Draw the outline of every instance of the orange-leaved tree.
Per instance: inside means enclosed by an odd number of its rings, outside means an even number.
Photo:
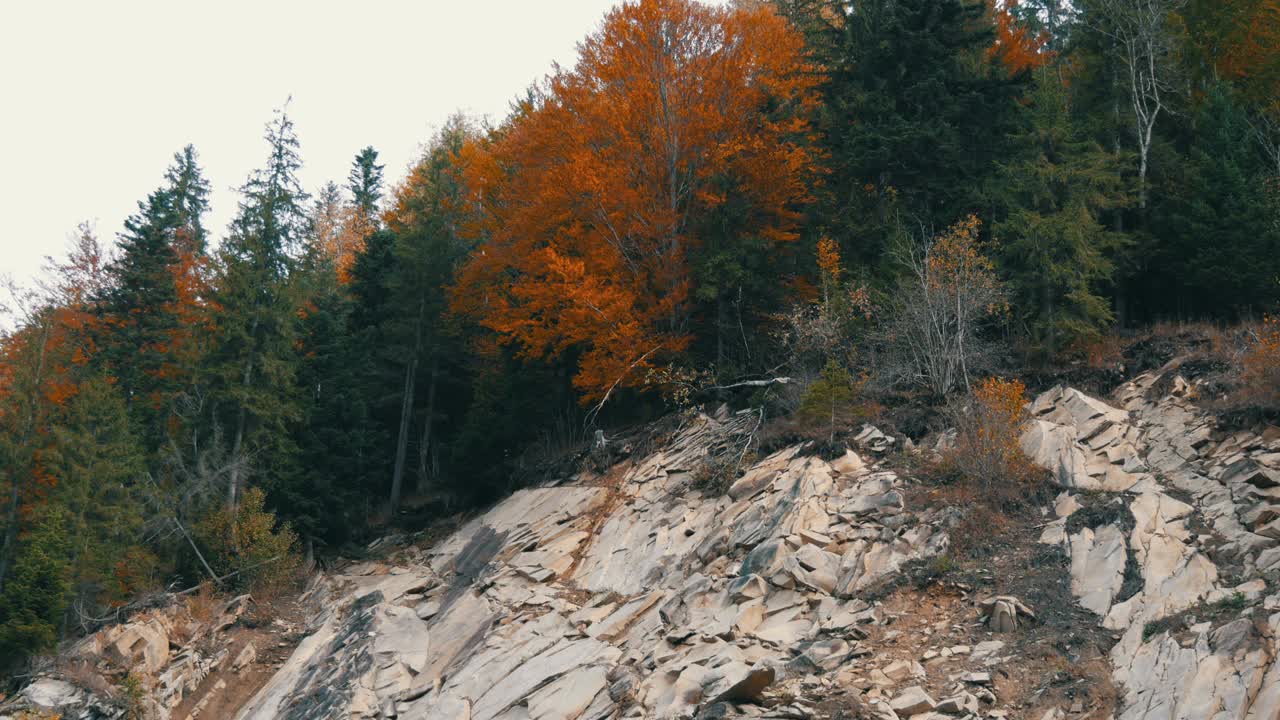
[[[809,200],[808,177],[813,164],[802,109],[812,102],[815,76],[805,64],[802,38],[767,6],[716,8],[687,0],[639,0],[611,10],[600,29],[581,43],[575,69],[557,69],[502,127],[478,147],[467,177],[483,219],[473,233],[482,241],[462,271],[454,295],[454,311],[471,313],[526,359],[576,355],[575,385],[587,403],[605,397],[613,387],[642,385],[647,370],[686,350],[691,340],[692,291],[696,283],[690,259],[710,242],[707,219],[730,202],[750,217],[750,239],[776,248],[797,238],[798,208]],[[719,246],[748,241],[745,233],[713,238]]]
[[[992,0],[990,7],[995,27],[995,41],[987,52],[988,59],[996,60],[1005,67],[1011,76],[1036,69],[1046,64],[1052,59],[1053,55],[1047,48],[1050,38],[1046,32],[1034,33],[1014,15],[1020,3],[1019,0]]]
[[[1038,476],[1035,466],[1022,449],[1021,434],[1028,416],[1025,384],[1018,380],[990,377],[977,382],[968,396],[952,404],[950,414],[956,428],[955,443],[944,456],[944,466],[954,470],[974,489],[982,491],[996,501],[1018,503],[1023,502],[1027,484]]]

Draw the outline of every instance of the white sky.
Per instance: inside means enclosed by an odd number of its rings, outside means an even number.
[[[236,207],[235,189],[266,156],[263,126],[288,97],[302,147],[304,184],[312,192],[328,179],[344,184],[353,155],[369,144],[380,151],[389,187],[401,178],[423,142],[455,110],[501,119],[512,99],[550,70],[553,61],[572,64],[577,41],[596,28],[613,0],[367,0],[339,2],[328,0],[0,0],[0,271],[26,285],[48,255],[61,257],[79,221],[93,221],[103,241],[112,241],[137,202],[158,186],[174,151],[194,142],[214,191],[207,226],[220,238]]]

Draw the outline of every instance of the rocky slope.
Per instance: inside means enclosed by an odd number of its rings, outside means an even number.
[[[979,717],[1274,720],[1280,717],[1280,666],[1272,643],[1280,624],[1280,429],[1224,430],[1194,403],[1197,390],[1170,366],[1124,384],[1106,401],[1059,387],[1036,399],[1022,444],[1063,488],[1044,520],[1001,532],[981,562],[956,566],[951,545],[983,543],[965,509],[942,502],[904,472],[892,441],[869,427],[847,454],[829,463],[795,446],[756,462],[721,495],[696,490],[710,451],[734,453],[757,419],[752,415],[689,418],[651,451],[636,448],[602,475],[588,472],[554,485],[521,490],[434,546],[403,537],[382,542],[385,560],[351,565],[317,580],[304,598],[313,615],[288,660],[267,661],[251,698],[221,703],[218,695],[261,662],[215,652],[196,661],[182,642],[124,644],[117,654],[147,662],[150,714],[157,717],[319,718],[561,719],[702,717],[831,718]],[[52,676],[36,681],[12,707],[61,706],[65,717],[121,717],[116,706]]]

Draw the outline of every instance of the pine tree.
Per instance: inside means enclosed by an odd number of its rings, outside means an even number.
[[[220,273],[214,299],[218,307],[215,319],[216,347],[210,359],[208,371],[222,424],[229,429],[234,463],[226,491],[226,506],[233,511],[242,488],[246,461],[251,456],[265,465],[264,470],[286,473],[294,455],[288,425],[299,417],[295,394],[296,357],[294,347],[296,302],[289,283],[296,262],[292,253],[299,249],[307,231],[306,195],[296,177],[301,164],[292,122],[283,110],[267,127],[268,158],[265,166],[253,174],[242,189],[243,196],[238,215],[220,249]]]
[[[117,562],[139,539],[143,519],[137,489],[143,480],[145,466],[142,448],[130,425],[127,411],[119,390],[105,379],[95,378],[81,384],[77,393],[52,429],[54,444],[42,454],[41,465],[57,481],[49,501],[66,510],[70,573],[73,600],[78,604],[93,610],[102,601],[127,599],[116,596],[117,587],[113,579]]]
[[[70,590],[70,540],[67,523],[67,511],[55,504],[41,507],[32,528],[23,541],[11,577],[0,594],[0,667],[14,664],[29,654],[51,649],[55,644]]]
[[[1157,199],[1152,212],[1153,233],[1163,241],[1154,248],[1146,281],[1166,301],[1175,300],[1167,310],[1182,316],[1212,315],[1227,318],[1254,310],[1264,310],[1280,299],[1280,222],[1276,195],[1269,191],[1270,167],[1266,159],[1250,141],[1248,119],[1234,92],[1224,83],[1215,84],[1194,118],[1196,131],[1186,158],[1176,174],[1163,181],[1166,189]]]
[[[990,185],[994,203],[1001,209],[1001,218],[994,228],[1002,274],[1009,283],[1014,315],[1024,328],[1033,349],[1052,355],[1071,342],[1095,338],[1110,324],[1113,315],[1106,298],[1100,294],[1114,272],[1113,256],[1123,243],[1123,237],[1104,228],[1101,213],[1127,204],[1118,160],[1075,126],[1068,95],[1057,69],[1046,67],[1037,72],[1035,89],[1030,98],[1025,128],[1014,136],[1011,160],[1000,164],[999,174]]]
[[[384,165],[377,164],[378,152],[370,145],[360,151],[353,161],[348,180],[348,187],[352,195],[353,206],[371,225],[372,229],[376,229],[378,224],[379,203],[382,197],[382,189]]]
[[[435,420],[435,405],[449,338],[444,320],[446,289],[453,281],[454,273],[471,248],[462,233],[466,209],[459,156],[471,131],[463,118],[455,116],[446,124],[414,169],[405,184],[398,189],[393,208],[388,212],[388,226],[397,239],[394,248],[396,267],[390,288],[397,313],[390,325],[391,342],[403,365],[403,382],[400,393],[401,405],[389,502],[393,510],[398,506],[402,493],[412,421],[417,401],[417,382],[421,373],[427,382],[427,397],[418,449],[419,484],[424,483]]]
[[[1017,103],[1029,78],[1025,73],[1013,75],[986,59],[996,35],[984,3],[961,0],[869,0],[852,4],[835,0],[779,0],[785,11],[806,34],[815,60],[825,69],[821,103],[815,112],[829,166],[825,205],[818,219],[825,233],[843,242],[845,258],[853,264],[888,269],[888,251],[900,221],[927,231],[940,230],[964,215],[984,208],[981,189],[990,176],[994,161],[1005,155],[1005,135],[1012,127]]]
[[[112,280],[99,304],[104,322],[99,344],[102,367],[117,379],[130,410],[154,448],[163,438],[162,423],[169,399],[176,390],[177,377],[170,365],[169,347],[180,329],[176,306],[178,297],[175,274],[178,256],[174,248],[181,221],[174,203],[173,192],[158,189],[139,205],[139,212],[125,221],[125,229],[119,239],[119,257],[107,268]]]
[[[198,162],[198,153],[193,145],[188,144],[174,156],[174,161],[166,173],[167,187],[173,198],[173,209],[176,214],[178,251],[200,256],[206,252],[207,233],[203,225],[203,215],[208,211],[210,187]]]

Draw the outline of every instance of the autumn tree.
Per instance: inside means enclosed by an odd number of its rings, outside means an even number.
[[[1045,66],[1053,56],[1047,47],[1053,37],[1048,29],[1037,33],[1035,24],[1025,22],[1021,13],[1019,0],[1000,0],[993,3],[992,10],[996,32],[994,42],[987,51],[988,58],[998,61],[1013,76]]]
[[[19,556],[19,540],[25,522],[44,500],[55,481],[40,465],[41,454],[50,446],[50,429],[59,413],[76,395],[96,351],[97,317],[92,308],[92,298],[102,293],[107,281],[101,248],[89,225],[81,225],[64,262],[49,260],[46,272],[51,279],[38,290],[16,290],[12,293],[18,328],[0,339],[0,489],[4,490],[5,500],[0,521],[0,591]]]
[[[1007,309],[1005,290],[995,271],[995,264],[984,251],[978,237],[980,222],[975,216],[968,216],[937,237],[925,237],[897,249],[898,259],[908,271],[907,278],[895,292],[885,338],[889,347],[889,364],[886,369],[898,381],[926,387],[940,397],[958,388],[970,389],[972,377],[992,362],[995,348],[982,333],[984,325]]]
[[[484,211],[483,244],[464,269],[454,300],[455,309],[472,315],[527,360],[575,357],[574,383],[586,403],[602,400],[613,388],[642,385],[648,369],[677,357],[690,345],[697,288],[711,280],[694,271],[696,258],[715,268],[705,253],[773,256],[796,239],[812,163],[805,121],[796,112],[810,102],[813,74],[806,71],[802,40],[776,13],[761,5],[716,8],[685,0],[644,0],[619,6],[581,45],[574,69],[558,69],[487,145],[467,178]],[[732,280],[712,293],[711,303],[736,291]],[[729,204],[735,205],[731,223],[710,221]]]

